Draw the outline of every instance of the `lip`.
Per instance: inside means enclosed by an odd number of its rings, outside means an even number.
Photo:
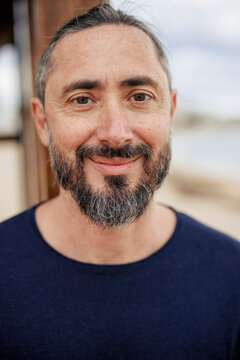
[[[101,172],[106,175],[122,175],[128,172],[134,164],[139,158],[140,157],[137,157],[132,159],[118,158],[117,157],[110,159],[102,157],[88,157],[88,158],[95,167],[96,168]]]

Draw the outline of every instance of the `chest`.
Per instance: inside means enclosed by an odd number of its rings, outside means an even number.
[[[92,276],[80,273],[73,276],[69,274],[64,277],[47,273],[43,276],[16,277],[9,280],[8,286],[4,290],[4,295],[1,306],[1,327],[0,331],[1,341],[0,349],[1,359],[80,359],[197,359],[235,359],[237,336],[234,327],[225,311],[226,303],[222,303],[219,294],[210,289],[207,294],[198,283],[194,288],[186,283],[184,289],[180,280],[172,282],[168,279],[163,279],[159,276],[154,277],[146,275],[136,277],[132,276],[116,276],[108,277],[102,275]]]

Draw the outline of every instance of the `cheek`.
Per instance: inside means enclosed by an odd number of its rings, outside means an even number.
[[[153,151],[157,150],[164,145],[165,145],[169,138],[170,131],[170,127],[168,121],[167,123],[166,119],[163,121],[158,121],[148,126],[141,130],[141,136],[140,134],[141,139],[151,147]]]
[[[67,151],[72,150],[76,151],[79,146],[84,144],[89,141],[89,139],[94,131],[90,126],[89,122],[84,122],[79,120],[73,121],[74,120],[67,121],[64,119],[62,120],[56,121],[52,124],[51,128],[51,132],[55,142],[57,142],[61,147]]]

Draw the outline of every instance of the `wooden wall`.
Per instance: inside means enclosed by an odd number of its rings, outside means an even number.
[[[35,75],[40,56],[47,46],[51,37],[61,25],[74,16],[86,12],[94,6],[103,1],[97,0],[28,0],[30,42],[30,46],[32,69],[32,74],[33,84],[35,84]],[[52,172],[49,165],[47,150],[43,147],[37,138],[29,110],[25,108],[24,117],[24,144],[25,150],[26,178],[27,182],[26,186],[27,198],[27,204],[30,206],[38,202],[52,197],[56,195],[58,191]],[[34,90],[36,85],[33,85]]]

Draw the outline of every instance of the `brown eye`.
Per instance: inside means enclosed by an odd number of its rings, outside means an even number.
[[[136,94],[132,96],[134,97],[132,97],[134,101],[141,102],[142,102],[146,101],[149,97],[149,96],[143,93],[138,93]]]
[[[86,105],[90,103],[91,99],[88,97],[84,96],[80,96],[76,98],[73,100],[73,101],[78,104],[82,105]]]

